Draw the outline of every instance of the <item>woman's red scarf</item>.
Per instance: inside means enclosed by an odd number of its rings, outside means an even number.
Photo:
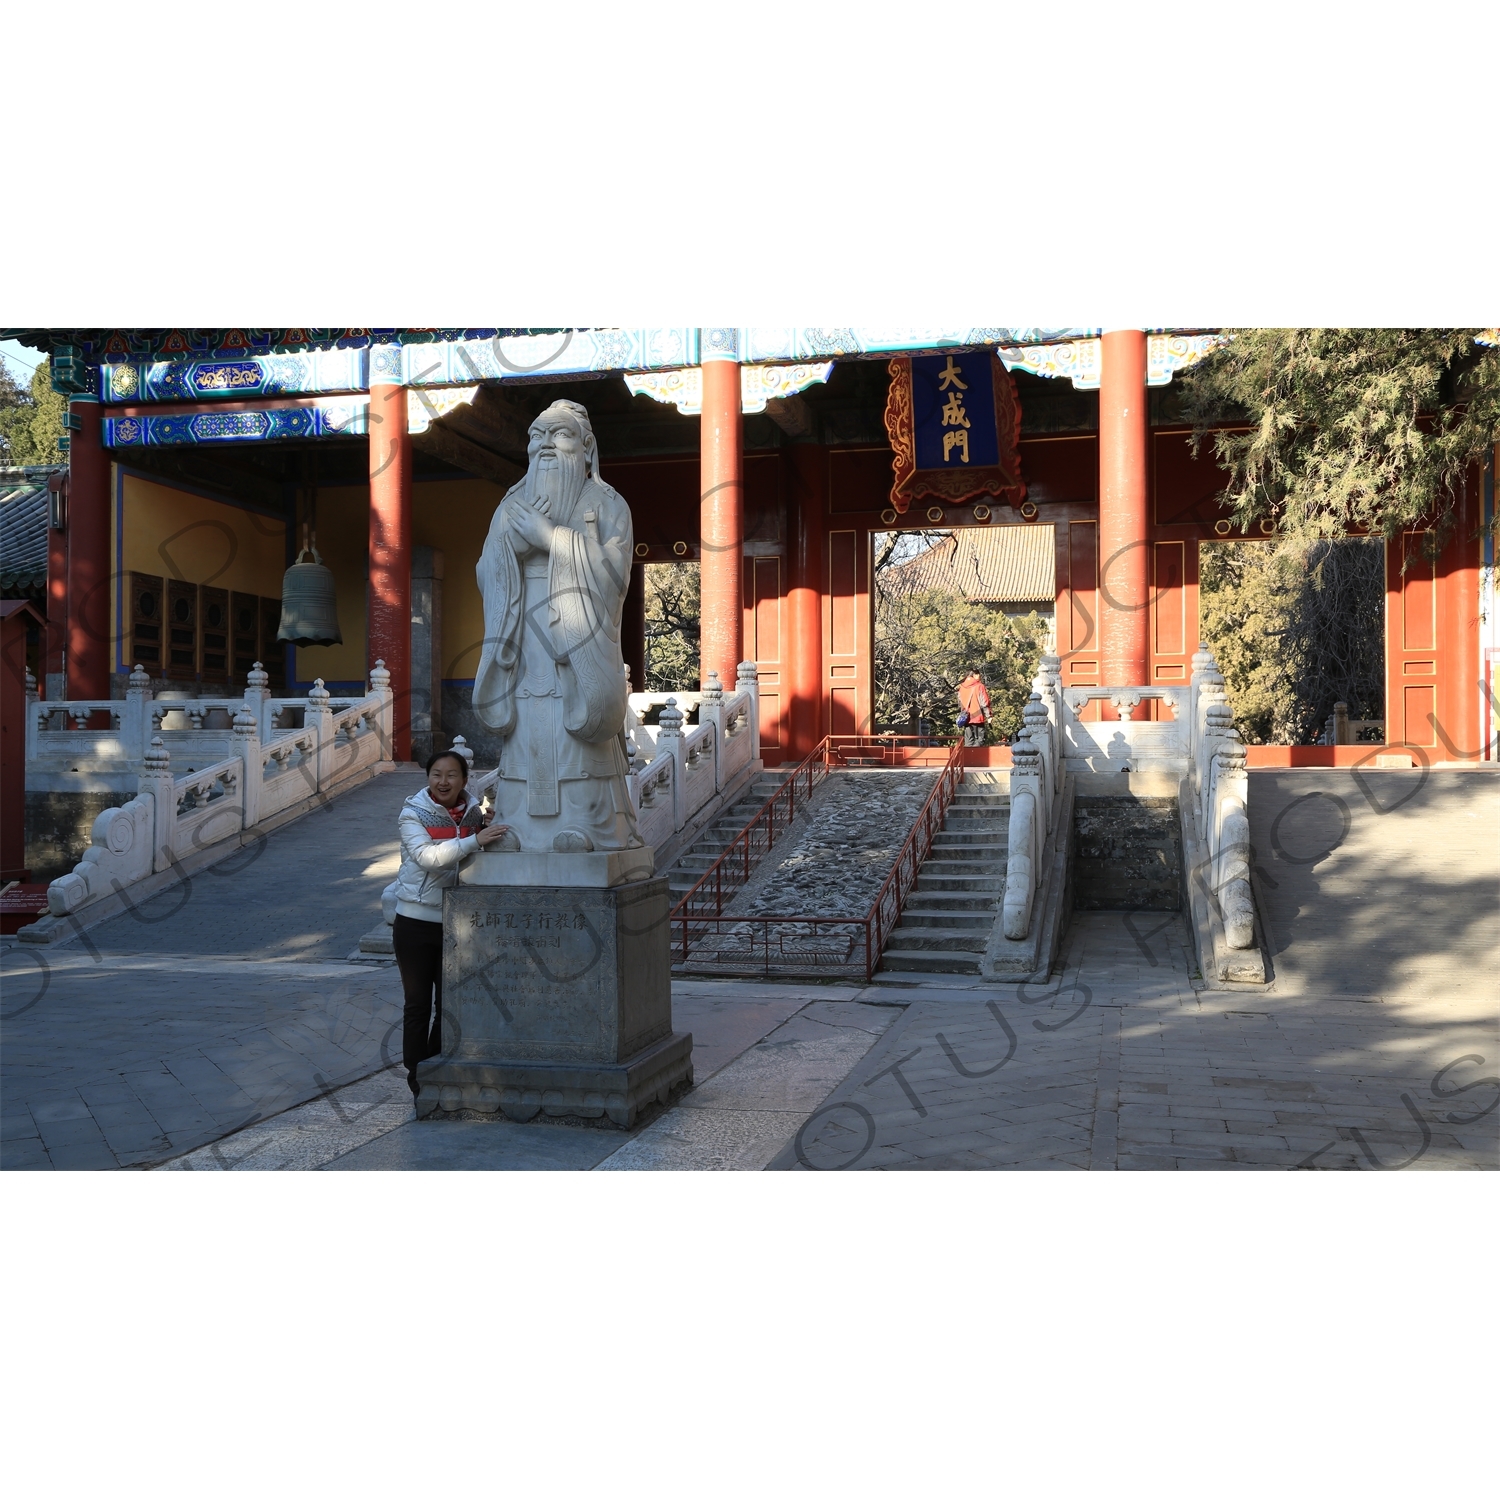
[[[477,833],[482,825],[482,806],[478,799],[467,797],[464,805],[449,810],[438,806],[435,812],[422,811],[420,815],[423,825],[433,839],[461,838],[471,833]]]

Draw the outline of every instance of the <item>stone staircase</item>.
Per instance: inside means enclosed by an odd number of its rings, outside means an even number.
[[[737,801],[701,830],[698,839],[678,857],[667,872],[671,903],[674,907],[715,862],[786,779],[792,768],[763,770]]]
[[[977,974],[1005,891],[1010,796],[995,782],[982,781],[972,771],[961,785],[917,877],[916,886],[885,949],[880,967],[888,971]]]

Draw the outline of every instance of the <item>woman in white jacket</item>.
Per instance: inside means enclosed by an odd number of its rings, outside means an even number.
[[[396,914],[393,926],[393,944],[404,992],[403,1060],[414,1096],[418,1090],[415,1074],[418,1063],[442,1051],[442,889],[455,884],[461,864],[481,848],[494,844],[506,834],[508,827],[490,822],[478,801],[466,793],[467,762],[455,751],[438,751],[426,762],[427,785],[404,802],[399,821],[402,861],[396,884]]]

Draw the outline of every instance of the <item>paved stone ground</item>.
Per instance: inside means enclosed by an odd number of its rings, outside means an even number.
[[[220,864],[57,947],[37,948],[7,940],[0,958],[4,1008],[0,1010],[0,1168],[103,1168],[149,1164],[197,1147],[385,1066],[399,1056],[400,985],[392,967],[344,963],[360,936],[379,920],[380,874],[390,862],[399,803],[420,783],[417,775],[402,770],[377,777]]]
[[[1064,951],[1063,971],[1045,986],[925,988],[770,1165],[791,1170],[1138,1169],[1172,1170],[1490,1168],[1500,1167],[1500,1084],[1493,1081],[1459,1100],[1444,1092],[1489,1076],[1500,1053],[1494,998],[1487,1017],[1421,992],[1396,1003],[1329,996],[1201,989],[1193,980],[1185,927],[1177,914],[1075,913]]]
[[[697,1088],[632,1134],[553,1123],[415,1122],[395,1056],[400,991],[391,965],[346,962],[359,934],[373,924],[399,802],[414,779],[386,775],[276,835],[234,872],[206,874],[56,950],[4,949],[2,1167],[80,1168],[171,1163],[184,1169],[989,1169],[1494,1169],[1500,1165],[1500,991],[1493,905],[1500,878],[1494,777],[1371,775],[1369,787],[1320,785],[1289,775],[1252,786],[1252,831],[1277,977],[1270,987],[1203,988],[1177,914],[1074,913],[1058,976],[1035,987],[935,976],[873,986],[678,980],[673,986],[678,1025],[694,1032]]]
[[[1380,772],[1367,769],[1263,771],[1251,773],[1249,813],[1257,870],[1257,899],[1269,937],[1277,992],[1348,994],[1398,1001],[1403,996],[1428,996],[1493,1016],[1500,971],[1500,770]]]
[[[522,1124],[505,1121],[416,1121],[403,1070],[398,1067],[358,1081],[168,1163],[166,1170],[274,1170],[323,1168],[339,1170],[587,1170],[618,1150],[633,1137],[611,1127],[585,1128],[539,1120]],[[807,993],[782,986],[681,982],[674,985],[674,1023],[693,1034],[695,1074],[701,1085],[807,1004]]]

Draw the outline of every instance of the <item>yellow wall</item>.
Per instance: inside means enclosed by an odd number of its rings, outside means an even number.
[[[225,503],[164,483],[117,472],[112,521],[112,556],[119,560],[111,581],[111,629],[119,631],[121,575],[132,571],[279,599],[285,567],[285,524],[281,519]],[[129,670],[118,658],[119,641],[112,648],[118,669]]]
[[[442,677],[467,680],[475,675],[484,629],[475,569],[491,519],[505,489],[491,482],[476,478],[413,484],[413,545],[439,548],[444,558]],[[334,572],[342,645],[295,650],[295,676],[300,683],[320,677],[329,682],[363,681],[366,671],[366,597],[368,541],[368,486],[352,486],[320,490],[317,500],[317,541],[322,560]]]
[[[477,478],[414,485],[413,506],[413,543],[442,550],[444,567],[441,676],[445,679],[472,679],[475,675],[484,632],[483,611],[475,572],[493,514],[506,493],[502,486]]]

